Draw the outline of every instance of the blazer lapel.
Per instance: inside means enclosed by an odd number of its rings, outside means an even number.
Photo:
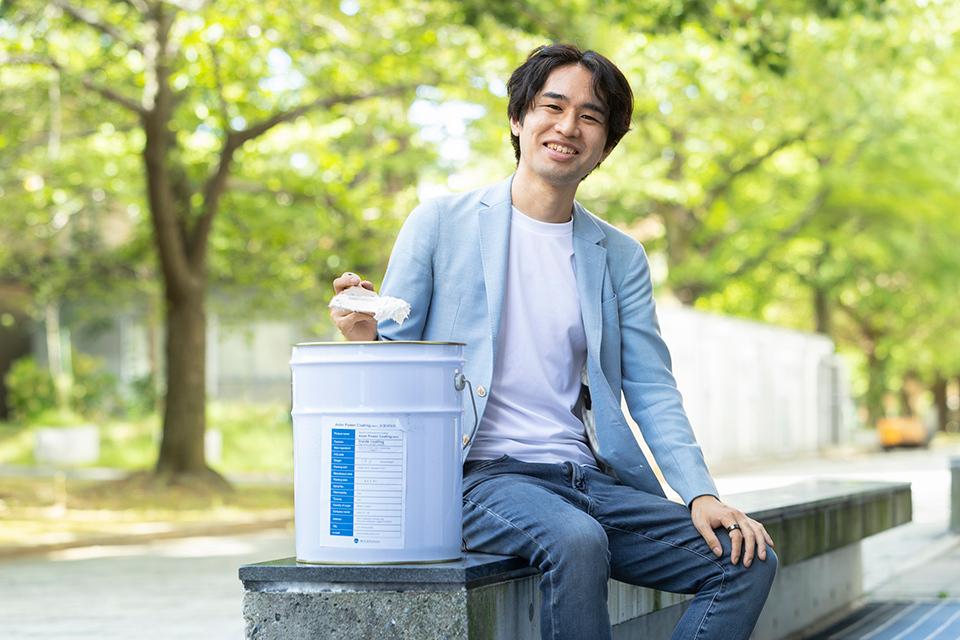
[[[604,272],[606,267],[606,249],[598,243],[606,236],[581,205],[575,202],[573,236],[577,283],[582,315],[589,354],[596,358],[598,363],[602,333],[602,314],[601,310]]]
[[[494,185],[482,200],[478,215],[478,224],[482,264],[492,340],[492,360],[496,356],[498,345],[499,330],[505,291],[506,275],[512,202],[510,196],[512,177]]]

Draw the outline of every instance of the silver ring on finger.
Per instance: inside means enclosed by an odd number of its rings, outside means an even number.
[[[726,531],[727,529],[728,533],[732,533],[733,531],[741,529],[740,525],[735,523],[727,527],[726,526]]]

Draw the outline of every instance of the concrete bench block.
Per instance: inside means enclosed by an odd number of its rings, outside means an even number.
[[[239,567],[244,587],[244,612],[247,640],[437,638],[481,640],[539,640],[539,573],[517,558],[467,552],[458,562],[386,566],[298,564],[293,558]],[[765,524],[776,542],[781,567],[753,638],[760,640],[785,638],[856,601],[862,594],[860,539],[912,519],[909,483],[818,481],[729,496],[727,501]],[[648,640],[666,639],[689,604],[690,597],[609,581],[608,604],[615,640],[642,637]]]
[[[321,593],[249,593],[245,595],[243,607],[246,624],[246,637],[259,640],[309,640],[325,638],[341,640],[439,638],[453,640],[466,640],[469,636],[467,620],[461,615],[466,606],[466,590],[450,591],[381,591]]]
[[[897,483],[833,480],[812,480],[774,489],[749,492],[728,496],[726,501],[762,522],[775,541],[781,568],[820,555],[912,520],[912,500],[909,483]]]
[[[298,564],[293,558],[241,567],[240,577],[244,584],[244,614],[247,638],[258,640],[384,638],[497,638],[505,640],[539,637],[539,604],[538,573],[517,558],[470,553],[457,562],[389,565],[324,565]]]

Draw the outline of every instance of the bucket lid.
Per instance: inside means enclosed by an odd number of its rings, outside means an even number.
[[[383,340],[381,341],[339,341],[317,342],[310,342],[294,343],[293,346],[338,346],[361,345],[387,345],[391,344],[404,345],[416,344],[431,345],[442,345],[465,346],[465,343],[459,342],[420,341],[397,341]]]

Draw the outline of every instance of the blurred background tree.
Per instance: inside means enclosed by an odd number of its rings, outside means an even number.
[[[0,275],[31,288],[41,309],[52,309],[72,296],[119,304],[135,298],[164,311],[167,386],[159,474],[204,473],[204,327],[207,304],[229,305],[232,313],[322,318],[330,280],[348,267],[377,279],[399,226],[420,197],[481,185],[504,176],[514,168],[505,119],[505,80],[529,50],[547,40],[566,40],[608,54],[629,75],[638,99],[633,131],[579,192],[585,205],[642,240],[652,257],[659,294],[693,306],[828,334],[854,363],[857,393],[872,423],[885,412],[884,401],[911,380],[930,389],[945,421],[947,382],[960,376],[960,267],[957,256],[957,109],[959,8],[933,0],[778,1],[584,0],[419,0],[286,2],[126,0],[72,3],[61,1],[0,3],[0,110],[0,186],[5,214],[0,222]]]
[[[213,476],[204,459],[205,341],[208,284],[256,291],[250,307],[303,305],[316,314],[332,278],[343,266],[370,271],[381,265],[400,221],[415,199],[418,174],[435,153],[419,139],[406,111],[418,92],[443,83],[458,87],[485,73],[480,61],[498,41],[481,41],[471,29],[456,26],[450,4],[379,2],[363,9],[358,2],[144,2],[21,2],[3,5],[3,111],[9,115],[2,126],[4,200],[14,214],[5,224],[4,272],[53,304],[72,291],[85,296],[101,285],[105,296],[120,301],[125,293],[108,279],[134,281],[148,296],[155,287],[163,292],[166,386],[162,443],[155,471],[162,476],[185,474]],[[92,239],[118,238],[105,229],[112,215],[129,236],[91,252],[79,233],[89,227]]]

